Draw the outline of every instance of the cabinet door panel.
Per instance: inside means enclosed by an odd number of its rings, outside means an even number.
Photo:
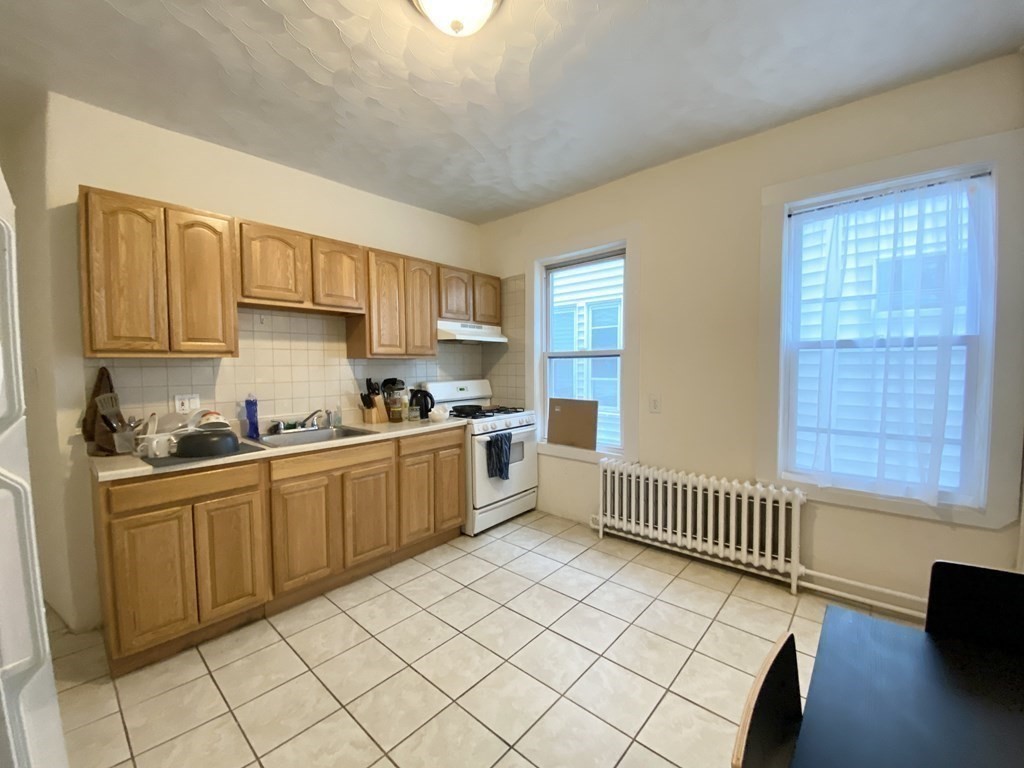
[[[268,574],[266,526],[260,492],[254,492],[194,505],[195,546],[200,621],[210,622],[265,602],[268,596]]]
[[[405,290],[405,279],[404,260],[401,256],[371,250],[368,257],[370,304],[369,351],[373,355],[406,355]]]
[[[433,263],[412,259],[405,259],[406,301],[406,351],[408,355],[437,355],[437,288],[435,267]]]
[[[473,318],[473,298],[472,275],[469,271],[453,269],[448,267],[439,266],[440,307],[439,316],[446,319],[471,322]]]
[[[475,274],[473,278],[474,308],[474,318],[477,323],[501,325],[501,283],[499,278],[487,275]]]
[[[433,534],[435,530],[434,453],[426,453],[417,455],[401,457],[399,461],[399,481],[398,546],[402,547]]]
[[[465,472],[463,456],[463,448],[459,446],[438,451],[435,455],[435,470],[436,508],[435,529],[439,531],[461,526],[464,521],[465,511]]]
[[[164,209],[158,205],[111,193],[87,192],[87,209],[86,292],[90,330],[86,352],[165,352],[169,350]]]
[[[192,508],[185,506],[111,520],[110,526],[111,548],[115,608],[121,656],[127,655],[188,632],[198,626],[195,567],[193,545]]]
[[[313,302],[319,305],[341,308],[356,312],[366,312],[366,250],[361,246],[341,242],[319,239],[314,239],[313,244]]]
[[[235,257],[233,223],[230,218],[195,214],[171,208],[167,210],[167,263],[171,350],[177,352],[232,353],[237,345],[237,315],[233,263]]]
[[[336,486],[337,476],[319,476],[277,486],[272,491],[272,507],[271,511],[275,592],[283,592],[327,576],[340,567],[338,541],[341,535],[338,516],[340,512]]]
[[[395,475],[393,462],[389,461],[369,465],[345,472],[342,478],[343,490],[345,566],[351,567],[360,563],[394,551],[396,538],[395,529]]]
[[[242,297],[254,299],[264,299],[296,303],[306,303],[310,301],[311,238],[299,234],[263,225],[244,223],[241,228]]]

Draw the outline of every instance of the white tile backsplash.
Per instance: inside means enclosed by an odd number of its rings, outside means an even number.
[[[109,368],[125,415],[162,414],[172,410],[175,394],[199,394],[203,407],[215,408],[229,418],[244,418],[243,401],[251,391],[257,396],[261,420],[274,416],[303,416],[319,407],[341,411],[344,423],[361,423],[358,395],[366,379],[401,378],[411,387],[424,381],[483,378],[482,346],[441,343],[436,360],[381,360],[347,359],[344,317],[239,308],[239,358],[207,359],[85,359],[87,399],[100,366]]]
[[[508,344],[488,344],[482,355],[484,375],[491,383],[495,402],[503,405],[525,407],[525,275],[502,279],[502,327],[504,335],[509,339]]]

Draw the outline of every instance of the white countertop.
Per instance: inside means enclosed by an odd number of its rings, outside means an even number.
[[[240,463],[270,460],[298,454],[335,449],[443,430],[466,425],[467,419],[450,418],[441,422],[413,422],[348,425],[375,433],[303,445],[280,447],[261,446],[263,451],[202,459],[189,463],[157,468],[132,455],[121,455],[105,457],[92,457],[90,461],[93,476],[98,483],[163,474],[214,468]],[[243,439],[246,444],[261,445],[255,442]]]

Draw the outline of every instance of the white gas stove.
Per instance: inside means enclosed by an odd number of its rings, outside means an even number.
[[[536,507],[537,492],[536,413],[524,409],[491,405],[492,390],[487,380],[423,383],[422,388],[432,393],[436,403],[448,406],[452,416],[470,419],[466,429],[467,477],[467,512],[464,533],[474,535]],[[487,457],[493,435],[510,435],[507,479],[489,475]]]

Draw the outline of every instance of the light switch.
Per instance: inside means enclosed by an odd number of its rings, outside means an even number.
[[[655,414],[661,413],[661,400],[660,395],[651,393],[649,396],[649,412]]]

